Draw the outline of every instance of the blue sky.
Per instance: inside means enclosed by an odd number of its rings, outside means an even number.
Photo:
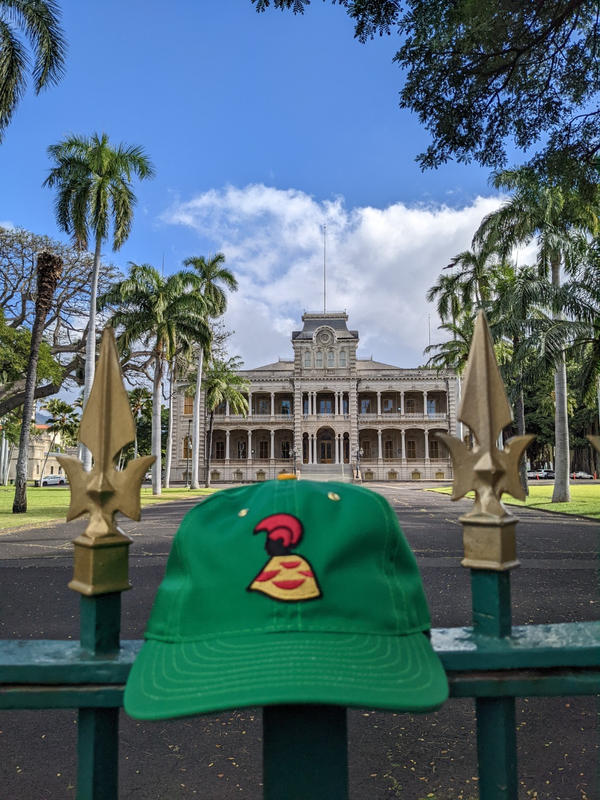
[[[454,254],[467,247],[479,220],[499,203],[488,186],[488,173],[479,167],[451,164],[435,172],[421,173],[413,159],[429,139],[414,117],[397,107],[402,73],[392,61],[396,37],[385,37],[363,45],[353,39],[352,24],[340,7],[316,1],[303,17],[272,10],[259,16],[249,0],[176,0],[168,9],[156,0],[62,0],[63,24],[69,45],[66,75],[59,85],[36,98],[28,91],[0,148],[0,221],[64,239],[54,221],[52,191],[40,187],[49,167],[45,148],[69,133],[107,132],[112,141],[143,145],[156,167],[156,178],[135,186],[138,200],[132,235],[118,254],[105,247],[104,256],[125,271],[129,260],[176,270],[185,257],[223,251],[242,288],[231,300],[226,324],[236,332],[231,345],[249,367],[290,356],[289,332],[300,325],[301,311],[322,309],[322,222],[328,225],[328,309],[349,311],[351,327],[360,329],[362,355],[407,367],[422,363],[422,349],[427,343],[429,313],[434,341],[436,319],[423,294]]]

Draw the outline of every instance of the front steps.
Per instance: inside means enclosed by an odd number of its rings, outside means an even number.
[[[352,466],[349,464],[302,464],[299,469],[299,477],[302,479],[317,481],[327,481],[352,482]]]

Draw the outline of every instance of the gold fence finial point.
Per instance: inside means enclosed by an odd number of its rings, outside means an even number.
[[[130,541],[115,524],[114,516],[118,511],[135,520],[140,519],[140,487],[145,472],[155,460],[155,456],[144,456],[130,461],[124,471],[116,470],[114,464],[119,451],[135,438],[135,425],[122,379],[113,330],[107,326],[104,330],[94,381],[81,421],[79,438],[92,452],[94,464],[90,472],[85,471],[79,459],[69,456],[59,456],[58,460],[67,472],[71,486],[71,501],[67,516],[69,521],[86,513],[90,513],[90,521],[84,533],[75,540],[75,561],[74,576],[69,586],[86,595],[93,595],[130,588],[127,579],[127,547]]]
[[[485,315],[481,310],[477,317],[463,385],[463,400],[456,416],[469,427],[474,439],[473,448],[469,449],[463,442],[446,434],[437,434],[444,442],[450,451],[454,469],[453,500],[461,499],[471,488],[476,494],[474,507],[466,518],[484,517],[500,519],[509,516],[501,501],[501,496],[505,491],[518,499],[525,500],[525,492],[520,482],[518,467],[522,453],[534,437],[530,435],[512,437],[507,443],[504,450],[498,450],[497,440],[503,428],[512,421],[511,411],[495,357],[492,341]]]

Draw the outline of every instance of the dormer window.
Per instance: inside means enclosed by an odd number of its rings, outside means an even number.
[[[339,354],[339,366],[342,367],[346,367],[347,365],[346,355],[346,351],[342,349]]]
[[[327,353],[327,367],[330,368],[334,368],[335,366],[335,354],[333,350],[329,350]]]
[[[318,368],[322,368],[323,366],[323,351],[321,350],[317,350],[315,354],[315,367]]]
[[[304,367],[306,368],[310,368],[312,360],[310,351],[306,351],[304,354]]]

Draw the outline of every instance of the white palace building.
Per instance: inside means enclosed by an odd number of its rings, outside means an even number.
[[[346,480],[359,476],[365,481],[448,480],[453,475],[447,450],[435,434],[439,432],[457,433],[457,378],[454,372],[418,368],[406,369],[356,357],[360,334],[348,329],[346,312],[304,313],[302,330],[292,332],[293,360],[284,360],[240,372],[249,384],[249,412],[246,417],[230,414],[227,406],[215,410],[210,479],[214,482],[254,482],[276,477],[279,473],[295,471],[300,477]],[[176,400],[171,481],[186,481],[189,473],[189,449],[193,401],[180,391]],[[201,406],[201,417],[205,422],[200,451],[200,477],[204,476],[208,419]]]

